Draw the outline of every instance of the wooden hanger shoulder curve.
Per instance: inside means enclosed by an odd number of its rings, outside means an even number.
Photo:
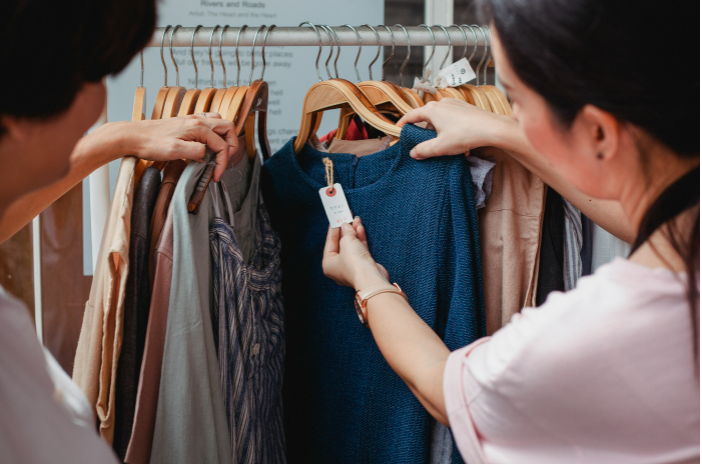
[[[217,89],[212,87],[207,87],[201,91],[194,109],[193,114],[198,114],[204,112],[208,112],[209,110]]]
[[[230,86],[225,92],[218,108],[216,111],[220,113],[220,116],[224,118],[227,113],[228,108],[236,92],[237,92],[238,86]]]
[[[417,108],[423,106],[424,106],[424,102],[414,90],[406,88],[401,88],[401,89],[407,98],[413,108]]]
[[[135,95],[132,117],[132,121],[137,121],[145,119],[146,104],[146,88],[142,86],[136,88]]]
[[[166,98],[161,118],[162,119],[174,117],[177,115],[186,92],[186,89],[183,87],[171,87]]]
[[[184,116],[189,115],[194,113],[197,102],[199,97],[201,93],[201,89],[190,89],[186,91],[178,111],[178,116]]]
[[[403,96],[400,96],[395,89],[386,82],[378,81],[364,81],[357,84],[357,86],[371,102],[376,107],[384,103],[389,103],[393,105],[402,116],[412,109],[411,105],[407,103]]]
[[[162,86],[157,93],[151,118],[153,120],[157,119],[161,119],[161,117],[167,95],[171,87],[166,86]]]

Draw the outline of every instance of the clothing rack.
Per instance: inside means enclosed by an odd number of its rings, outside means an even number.
[[[312,27],[276,27],[268,33],[265,46],[319,46],[320,42],[324,45],[329,46],[329,37],[325,31],[318,26],[319,36]],[[469,47],[485,45],[485,36],[474,26],[475,36],[468,27],[464,27],[465,35],[456,26],[443,26],[450,36],[450,45],[457,47],[465,46],[467,37]],[[394,41],[396,47],[407,46],[407,39],[403,30],[397,26],[389,26],[394,37],[383,27],[374,26],[380,39],[380,45],[391,46]],[[409,36],[411,46],[432,46],[434,42],[431,34],[425,26],[406,26],[405,28]],[[196,27],[178,27],[172,36],[172,47],[190,47]],[[358,46],[358,37],[349,27],[330,27],[335,32],[341,46]],[[214,27],[200,27],[195,34],[193,43],[195,47],[209,47]],[[368,26],[353,26],[360,36],[363,46],[378,46],[378,38]],[[248,26],[241,33],[238,46],[252,46],[259,26]],[[223,34],[222,46],[231,47],[235,46],[240,27],[228,27]],[[431,27],[436,45],[441,46],[449,45],[446,33],[438,26]],[[165,28],[157,27],[147,47],[160,47]],[[219,47],[220,28],[215,32],[212,42],[213,47]],[[256,42],[257,46],[262,46],[266,28],[259,32]],[[167,47],[170,42],[172,27],[168,32],[163,45]],[[488,46],[490,43],[490,34],[486,25],[482,29],[486,31]]]

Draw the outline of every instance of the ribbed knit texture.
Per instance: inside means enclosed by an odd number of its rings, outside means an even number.
[[[359,323],[353,306],[354,289],[339,286],[322,274],[321,258],[329,223],[317,191],[326,185],[323,157],[333,160],[335,181],[342,184],[353,214],[361,217],[368,233],[370,250],[376,260],[387,268],[392,282],[397,282],[406,293],[414,310],[437,332],[451,350],[464,346],[485,334],[485,328],[479,244],[470,168],[462,155],[415,161],[408,154],[415,145],[436,136],[435,132],[406,125],[398,143],[384,151],[358,158],[348,154],[326,154],[306,146],[298,156],[294,155],[292,139],[264,165],[262,181],[265,202],[282,243],[283,288],[287,347],[283,393],[288,463],[426,463],[430,461],[431,417],[385,361],[368,329]]]

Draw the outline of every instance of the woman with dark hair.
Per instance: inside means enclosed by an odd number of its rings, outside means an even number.
[[[367,247],[368,236],[359,218],[340,229],[330,229],[322,263],[327,276],[370,297],[364,301],[367,322],[385,359],[438,421],[450,427],[462,456],[469,463],[699,463],[699,93],[698,4],[679,0],[662,3],[608,0],[479,0],[479,8],[491,25],[494,57],[502,83],[512,99],[516,120],[486,112],[449,98],[409,112],[398,124],[426,121],[439,133],[436,138],[415,147],[414,159],[462,153],[484,146],[501,147],[601,226],[634,246],[628,260],[616,259],[582,280],[568,293],[553,292],[541,307],[525,309],[493,335],[452,353],[393,288],[383,267],[374,261]],[[670,86],[653,61],[672,64]]]
[[[108,123],[87,136],[83,136],[101,114],[105,100],[104,76],[120,72],[148,41],[154,30],[156,14],[154,0],[69,0],[50,2],[39,0],[11,0],[3,2],[0,17],[0,63],[15,66],[0,73],[0,171],[0,241],[4,241],[95,169],[113,160],[129,155],[151,160],[188,159],[202,161],[207,146],[218,154],[214,180],[219,179],[236,148],[233,124],[212,113],[164,120]],[[113,452],[99,437],[87,402],[54,360],[42,352],[26,308],[0,287],[0,463],[117,463]]]

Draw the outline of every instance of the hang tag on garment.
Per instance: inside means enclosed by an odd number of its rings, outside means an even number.
[[[353,217],[341,185],[336,183],[331,187],[324,187],[319,190],[319,192],[324,208],[332,228],[339,228],[344,223],[353,223]]]
[[[462,58],[462,59],[446,67],[440,71],[437,76],[437,82],[434,84],[441,88],[446,88],[447,86],[456,87],[466,83],[476,78],[476,75],[466,58]]]
[[[436,94],[437,93],[437,89],[429,84],[421,81],[419,78],[415,78],[414,83],[413,89],[425,92],[432,94]]]

